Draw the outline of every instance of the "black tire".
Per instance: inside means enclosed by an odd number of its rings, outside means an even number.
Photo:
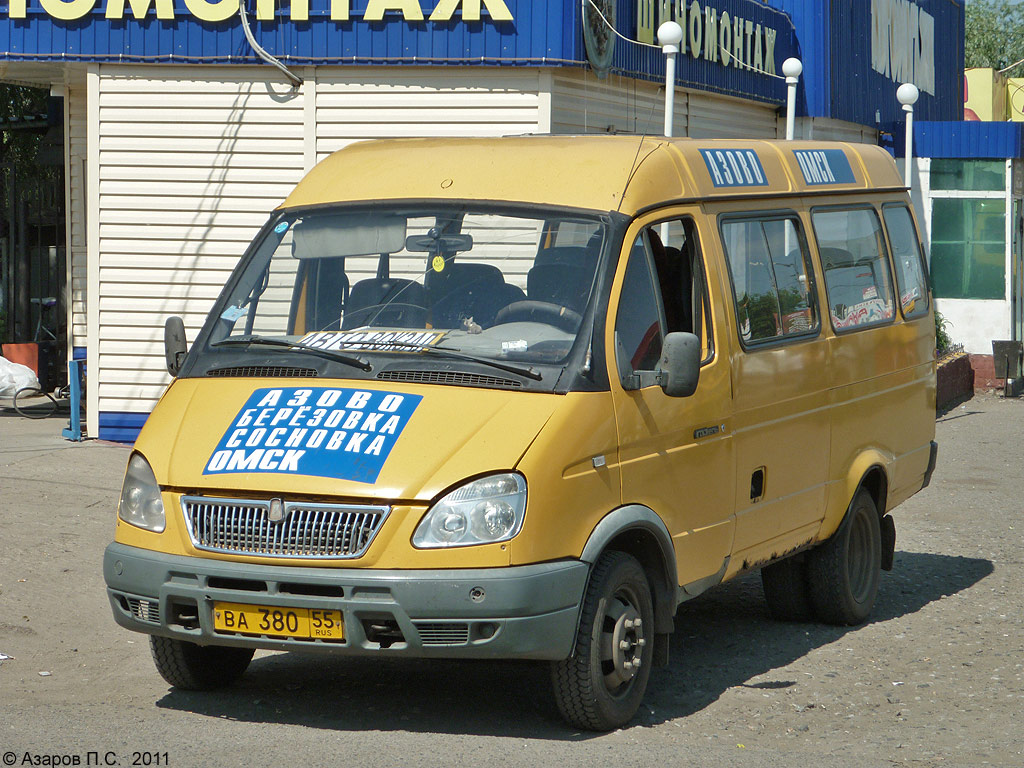
[[[807,554],[808,585],[812,607],[817,618],[823,622],[836,625],[854,625],[862,623],[868,618],[876,598],[881,575],[881,543],[880,520],[874,501],[868,492],[862,489],[856,494],[841,525],[834,535],[822,545]]]
[[[216,646],[201,646],[181,640],[150,635],[151,651],[157,670],[170,685],[183,690],[210,690],[226,686],[238,679],[246,670],[254,653],[253,649]]]
[[[36,387],[26,387],[16,391],[13,400],[13,407],[18,414],[26,418],[39,419],[46,418],[54,414],[57,408],[57,402],[50,394]]]
[[[813,620],[814,614],[810,600],[805,556],[797,555],[762,568],[761,575],[764,592],[770,615],[776,620],[806,622]]]
[[[574,656],[552,664],[552,679],[556,702],[564,719],[577,728],[596,731],[608,731],[626,724],[636,713],[644,696],[652,665],[654,640],[654,615],[650,584],[640,563],[629,554],[618,552],[605,552],[595,565],[585,594]]]

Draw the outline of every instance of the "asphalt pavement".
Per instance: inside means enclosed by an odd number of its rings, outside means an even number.
[[[729,583],[679,608],[669,668],[655,670],[645,703],[633,725],[609,734],[579,733],[561,724],[551,699],[546,667],[537,664],[346,659],[261,652],[238,684],[220,693],[186,693],[169,689],[153,668],[146,638],[120,629],[111,618],[101,574],[101,552],[113,535],[115,507],[129,447],[92,440],[74,444],[59,437],[66,418],[29,421],[0,408],[0,756],[4,765],[341,766],[615,765],[620,766],[1024,766],[1024,578],[1022,540],[1024,401],[978,396],[937,420],[940,455],[933,484],[898,509],[896,568],[884,576],[872,621],[854,629],[772,621],[767,615],[757,573]]]

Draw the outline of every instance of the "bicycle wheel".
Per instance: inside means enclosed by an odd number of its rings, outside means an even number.
[[[18,414],[26,418],[39,419],[46,418],[54,414],[57,408],[57,402],[50,394],[37,387],[26,387],[16,391],[13,401],[13,407]]]

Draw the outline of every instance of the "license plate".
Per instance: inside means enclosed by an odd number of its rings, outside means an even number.
[[[344,636],[342,613],[336,610],[265,606],[222,602],[215,602],[213,607],[214,627],[216,632],[304,639],[342,640]]]

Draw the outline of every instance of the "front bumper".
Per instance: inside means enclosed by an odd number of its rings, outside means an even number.
[[[323,651],[351,655],[387,654],[419,657],[561,659],[571,654],[589,565],[573,560],[491,569],[418,570],[413,571],[259,565],[171,555],[113,543],[104,551],[104,575],[115,621],[128,629],[197,643],[285,650]],[[282,607],[342,610],[345,623],[344,641],[298,640],[214,632],[213,605],[215,601]]]

